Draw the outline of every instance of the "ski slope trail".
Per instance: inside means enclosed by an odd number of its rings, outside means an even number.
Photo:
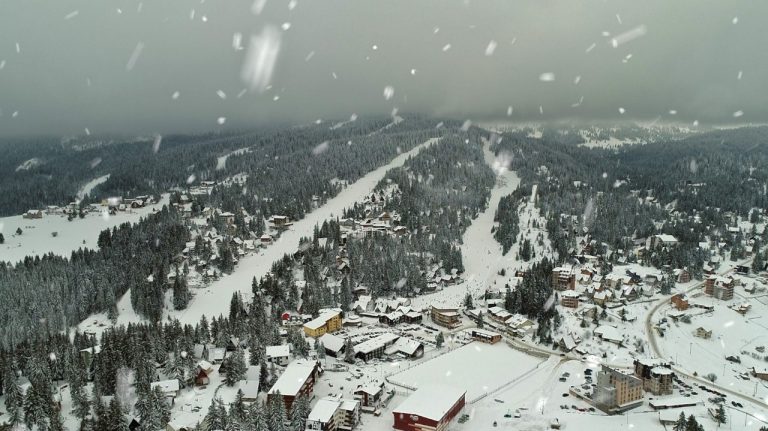
[[[437,142],[439,138],[432,138],[407,152],[399,155],[387,164],[377,168],[344,189],[336,196],[317,209],[307,214],[305,218],[297,221],[272,244],[258,254],[252,254],[240,260],[233,273],[225,276],[203,288],[194,290],[195,296],[186,310],[166,310],[165,315],[170,318],[176,318],[183,324],[193,324],[198,322],[203,314],[208,317],[228,314],[230,301],[233,293],[241,292],[246,300],[250,295],[252,278],[260,279],[270,271],[273,263],[281,258],[287,253],[293,253],[298,249],[299,241],[302,237],[311,237],[315,226],[335,217],[341,217],[344,209],[361,200],[372,191],[390,169],[400,167],[411,157],[416,155],[420,150]]]
[[[465,270],[464,275],[465,281],[456,285],[447,287],[437,292],[411,299],[412,304],[418,308],[433,305],[438,306],[455,307],[461,305],[467,292],[476,297],[479,293],[485,291],[487,286],[501,282],[498,273],[502,268],[508,271],[514,266],[513,254],[502,255],[502,247],[495,239],[491,230],[494,225],[494,216],[501,198],[512,193],[520,185],[520,179],[514,171],[500,170],[497,174],[495,183],[486,209],[475,218],[465,232],[462,239],[461,253]],[[490,144],[486,142],[483,149],[485,161],[492,169],[497,163],[496,157],[490,150]]]

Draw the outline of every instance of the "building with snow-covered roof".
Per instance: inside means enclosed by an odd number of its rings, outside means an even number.
[[[647,241],[646,247],[650,250],[660,245],[666,247],[677,245],[678,241],[677,238],[672,235],[666,234],[659,234],[650,236]]]
[[[579,300],[580,294],[573,290],[567,290],[560,293],[561,301],[561,305],[565,307],[572,308],[578,308],[579,304]]]
[[[734,290],[736,283],[732,277],[710,276],[705,281],[705,286],[704,290],[705,294],[724,301],[732,299],[734,294]]]
[[[575,269],[571,266],[561,266],[553,269],[551,274],[552,280],[552,288],[556,290],[571,290],[575,289],[576,275]]]
[[[290,351],[290,346],[286,344],[282,345],[268,346],[266,348],[266,358],[267,362],[277,364],[275,365],[285,366],[289,364],[291,358]]]
[[[394,421],[393,428],[398,430],[407,431],[440,430],[444,430],[449,422],[461,411],[465,404],[465,397],[466,391],[443,385],[423,385],[412,394],[396,408],[393,411]]]
[[[491,344],[494,344],[501,341],[502,336],[498,333],[479,328],[473,328],[470,332],[471,337],[475,340]]]
[[[603,365],[597,376],[597,382],[593,397],[596,406],[605,412],[610,414],[624,411],[642,404],[643,394],[643,385],[641,379],[635,376],[604,365]]]
[[[390,356],[399,355],[409,359],[412,359],[422,357],[424,353],[424,346],[421,342],[405,337],[401,337],[393,344],[385,349],[385,354]]]
[[[345,399],[333,397],[326,397],[319,400],[312,409],[307,418],[305,428],[306,431],[321,431],[352,430],[359,424],[360,418],[360,402],[356,400]]]
[[[384,392],[384,382],[371,382],[357,387],[354,391],[354,395],[355,399],[359,400],[363,407],[378,407]]]
[[[652,409],[657,410],[670,409],[674,408],[689,407],[698,405],[704,403],[701,399],[689,397],[665,397],[663,398],[655,398],[649,401],[649,405]]]
[[[394,344],[399,337],[398,335],[391,333],[384,333],[373,338],[355,345],[354,348],[355,356],[366,361],[375,358],[381,357],[385,353],[386,348]]]
[[[433,322],[441,326],[453,329],[461,325],[461,319],[458,310],[454,308],[450,309],[443,309],[432,306],[430,310],[430,315]]]
[[[318,317],[304,324],[303,328],[306,335],[315,338],[319,337],[326,333],[331,333],[340,330],[342,326],[341,312],[336,310],[325,310],[320,313]]]
[[[317,363],[311,361],[297,360],[290,363],[269,391],[268,398],[276,396],[281,396],[288,412],[292,404],[296,397],[300,395],[305,395],[309,397],[312,395],[317,372]]]
[[[663,360],[644,358],[634,360],[634,375],[642,380],[644,390],[652,393],[655,395],[665,395],[673,393],[673,387],[674,373],[671,369],[669,364]]]
[[[175,398],[178,394],[180,389],[179,380],[175,379],[171,379],[169,380],[151,382],[150,387],[153,391],[155,388],[159,388],[162,392],[171,405],[173,405],[175,401]]]
[[[345,348],[345,339],[334,335],[326,333],[318,339],[320,343],[322,343],[326,353],[327,354],[334,357],[340,357],[343,352]]]
[[[624,339],[622,333],[615,327],[608,325],[601,325],[594,330],[594,334],[599,337],[603,340],[618,344],[622,343]]]

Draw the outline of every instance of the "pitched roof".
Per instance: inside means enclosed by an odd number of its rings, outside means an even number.
[[[297,360],[289,364],[283,373],[271,388],[268,394],[273,394],[279,391],[281,395],[296,396],[306,381],[309,380],[314,372],[316,364],[309,361]]]
[[[440,421],[449,410],[465,395],[466,391],[443,385],[423,385],[411,395],[394,410],[394,414],[411,414],[436,421]]]

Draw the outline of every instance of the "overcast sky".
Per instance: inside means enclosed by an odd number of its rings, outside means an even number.
[[[300,0],[296,1],[184,0],[3,0],[0,8],[0,134],[41,134],[125,133],[144,134],[249,127],[274,120],[295,123],[368,114],[388,115],[393,109],[466,119],[508,118],[514,121],[547,121],[567,118],[596,119],[655,119],[702,123],[765,122],[768,111],[768,58],[766,54],[768,2],[757,0],[470,0]]]

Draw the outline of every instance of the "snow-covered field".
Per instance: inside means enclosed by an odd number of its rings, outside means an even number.
[[[224,276],[202,289],[194,290],[195,296],[187,308],[182,311],[166,310],[166,315],[179,319],[182,323],[196,324],[202,315],[213,316],[227,313],[232,294],[239,291],[245,294],[249,292],[253,277],[260,278],[267,274],[274,262],[280,259],[287,253],[293,253],[298,246],[300,238],[311,236],[315,226],[332,217],[340,216],[344,209],[363,199],[366,194],[370,193],[389,170],[403,165],[408,158],[416,154],[423,148],[438,141],[436,137],[421,144],[410,151],[397,156],[388,164],[377,168],[343,190],[335,197],[326,202],[326,204],[306,215],[304,219],[297,221],[272,244],[259,254],[250,255],[241,260],[232,274]]]
[[[668,317],[671,323],[664,337],[657,337],[657,343],[663,356],[677,363],[679,367],[691,374],[695,372],[702,377],[713,372],[716,378],[715,384],[743,394],[768,401],[768,388],[766,382],[751,376],[746,376],[752,368],[768,368],[768,352],[757,350],[768,346],[768,297],[764,294],[757,296],[746,295],[742,288],[736,287],[737,294],[732,301],[722,301],[703,295],[689,295],[692,302],[715,306],[711,313],[703,309],[689,308],[688,314],[692,316],[691,323],[674,322]],[[745,304],[751,304],[751,308],[744,316],[731,309],[727,305]],[[694,335],[698,327],[713,331],[710,339],[699,338]],[[660,318],[675,310],[666,305],[656,316]],[[741,364],[727,361],[725,356],[738,356]]]
[[[168,202],[168,196],[164,194],[159,203],[142,208],[129,210],[112,215],[92,213],[87,215],[84,219],[76,218],[69,222],[65,215],[51,215],[45,214],[42,219],[25,219],[20,215],[0,218],[0,232],[5,236],[5,244],[0,245],[0,260],[14,262],[21,260],[26,256],[41,255],[51,253],[67,256],[73,251],[81,247],[96,248],[99,233],[103,230],[127,222],[133,223],[138,222],[141,217],[160,209]],[[22,235],[15,235],[18,228],[22,228]]]
[[[524,354],[508,346],[503,341],[492,345],[479,342],[473,342],[389,378],[390,382],[403,384],[417,388],[422,385],[437,382],[467,391],[466,396],[467,401],[471,401],[485,394],[489,393],[537,368],[541,360]]]

